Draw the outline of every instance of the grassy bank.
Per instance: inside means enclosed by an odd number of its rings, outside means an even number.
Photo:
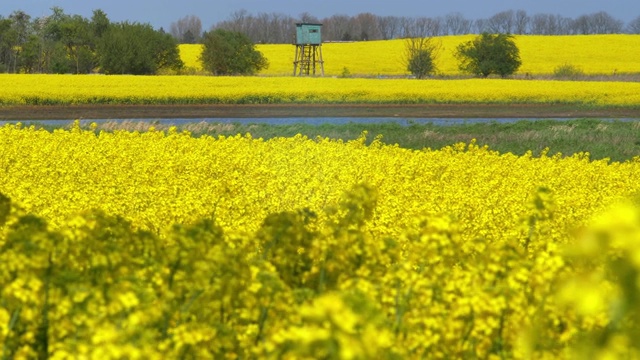
[[[367,138],[369,143],[378,135],[382,135],[382,142],[388,144],[397,144],[403,148],[417,149],[428,148],[437,149],[460,142],[468,143],[474,138],[479,145],[487,145],[494,150],[522,155],[530,149],[536,157],[548,146],[550,155],[559,153],[569,155],[580,152],[589,152],[592,159],[609,158],[613,161],[624,161],[640,155],[640,121],[610,121],[590,119],[560,121],[554,120],[521,121],[507,124],[491,123],[454,125],[414,124],[407,126],[392,123],[331,125],[333,124],[315,125],[304,124],[282,125],[223,123],[196,123],[178,126],[179,131],[188,130],[195,136],[209,135],[214,136],[229,136],[249,133],[255,138],[289,137],[299,134],[312,138],[319,136],[337,139],[350,140],[358,138],[364,130],[368,132]],[[118,129],[146,131],[152,124],[139,121],[129,121],[124,123],[110,122],[100,123],[97,130],[113,131]],[[153,124],[157,130],[167,130],[171,125]],[[54,127],[45,125],[50,131]]]

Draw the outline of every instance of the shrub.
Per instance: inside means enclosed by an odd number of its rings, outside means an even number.
[[[568,79],[576,79],[580,77],[584,76],[584,71],[579,67],[575,65],[567,63],[563,63],[565,64],[560,65],[554,69],[554,73],[553,74],[555,78]]]
[[[480,76],[487,77],[492,74],[497,74],[504,77],[515,73],[521,64],[519,50],[514,41],[512,36],[507,34],[492,34],[484,33],[472,40],[461,44],[457,47],[456,56],[460,62],[459,69],[465,72]]]
[[[252,75],[263,69],[268,68],[268,62],[261,52],[256,50],[255,46],[245,34],[238,32],[230,31],[222,29],[218,29],[214,31],[205,34],[203,38],[204,47],[201,56],[201,60],[205,69],[210,71],[215,75]]]
[[[418,79],[421,79],[436,72],[437,68],[435,64],[435,59],[441,46],[440,44],[435,42],[432,38],[411,38],[406,40],[406,53],[405,58],[407,70]]]

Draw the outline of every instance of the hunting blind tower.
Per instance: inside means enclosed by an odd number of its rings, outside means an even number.
[[[294,68],[293,75],[316,75],[317,63],[321,71],[321,75],[324,76],[324,70],[322,56],[322,51],[321,30],[322,24],[302,23],[296,23],[296,48],[294,62]]]

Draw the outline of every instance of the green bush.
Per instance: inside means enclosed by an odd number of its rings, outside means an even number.
[[[567,63],[563,63],[565,64],[560,65],[554,69],[554,73],[553,74],[555,78],[566,79],[576,79],[580,77],[584,76],[584,71],[579,67],[575,65]]]
[[[229,31],[222,29],[218,29],[204,34],[203,39],[204,48],[200,57],[205,69],[216,75],[252,75],[263,69],[268,68],[268,61],[261,52],[255,49],[255,46],[245,34],[239,32]]]
[[[418,79],[421,79],[436,72],[437,68],[435,63],[435,59],[441,47],[441,45],[433,40],[433,38],[411,38],[406,40],[406,53],[405,58],[407,70]]]
[[[470,41],[461,44],[457,47],[455,55],[460,62],[459,67],[461,71],[484,77],[495,74],[505,77],[516,72],[521,64],[519,50],[514,41],[512,36],[508,34],[492,34],[484,33]]]

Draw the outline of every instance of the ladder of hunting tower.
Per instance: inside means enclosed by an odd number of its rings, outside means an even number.
[[[294,76],[299,75],[316,75],[318,64],[319,66],[321,75],[324,76],[324,70],[321,45],[313,44],[298,44],[296,47],[294,66]]]

